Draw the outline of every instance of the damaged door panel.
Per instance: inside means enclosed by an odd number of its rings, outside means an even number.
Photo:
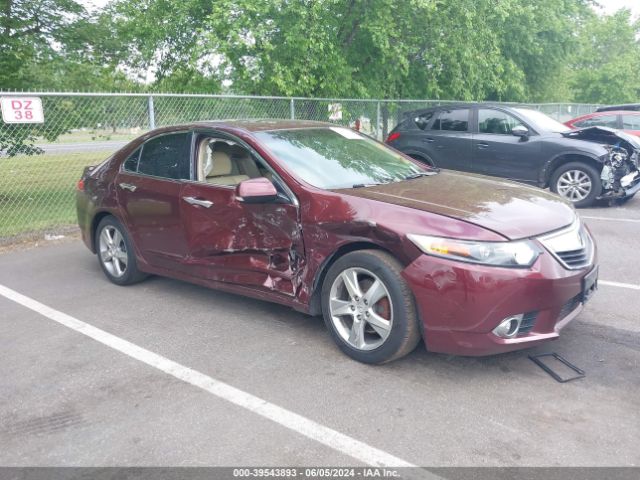
[[[603,166],[601,172],[602,190],[601,199],[620,199],[632,196],[640,190],[640,140],[633,136],[621,131],[605,127],[592,127],[564,133],[565,137],[597,143],[604,145],[608,153],[601,158]]]
[[[290,203],[247,204],[239,200],[233,187],[195,183],[189,183],[182,191],[182,210],[188,245],[189,254],[184,263],[185,273],[211,280],[261,288],[291,296],[295,295],[299,282],[298,278],[303,262],[303,245],[299,228],[297,207]],[[207,204],[190,203],[184,198],[198,200]]]

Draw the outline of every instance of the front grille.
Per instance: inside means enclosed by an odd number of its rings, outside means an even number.
[[[539,237],[540,241],[547,250],[567,269],[572,270],[581,269],[587,267],[592,264],[594,248],[592,239],[584,227],[583,227],[577,219],[571,226],[553,233]]]
[[[582,294],[579,294],[574,297],[564,304],[559,313],[558,317],[558,321],[562,320],[577,308],[582,301]]]
[[[524,314],[518,330],[518,335],[524,335],[530,332],[534,328],[538,313],[539,312],[533,311],[535,312],[529,312]]]
[[[556,252],[561,261],[567,265],[572,268],[581,268],[585,266],[589,265],[589,254],[587,248],[581,248],[581,249],[565,251],[561,252]]]

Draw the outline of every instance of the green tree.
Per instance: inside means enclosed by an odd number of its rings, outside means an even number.
[[[600,17],[593,15],[585,25],[580,37],[580,50],[575,62],[572,83],[575,101],[587,103],[614,103],[637,102],[640,97],[640,30],[640,20],[633,22],[629,9],[623,9],[613,15]]]

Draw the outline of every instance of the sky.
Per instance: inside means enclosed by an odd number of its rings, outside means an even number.
[[[600,11],[605,14],[610,14],[624,7],[630,8],[635,18],[640,17],[640,0],[599,0],[601,7]],[[78,3],[84,5],[87,9],[91,10],[102,7],[107,4],[110,0],[78,0]]]

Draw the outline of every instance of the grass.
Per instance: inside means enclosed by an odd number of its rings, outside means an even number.
[[[11,158],[0,158],[0,239],[32,232],[51,230],[76,223],[75,200],[75,186],[85,166],[99,163],[109,155],[106,151],[94,153],[52,154],[33,156],[18,156]]]

